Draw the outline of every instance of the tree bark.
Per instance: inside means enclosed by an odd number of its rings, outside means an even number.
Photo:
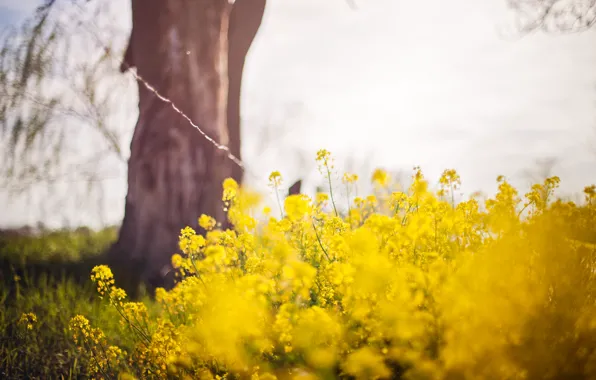
[[[241,175],[223,151],[217,149],[168,104],[160,100],[142,84],[139,84],[139,116],[131,143],[131,154],[128,164],[128,190],[126,198],[125,213],[119,236],[110,253],[112,265],[128,268],[128,275],[137,274],[151,288],[163,285],[163,269],[169,266],[171,255],[178,250],[178,238],[181,227],[190,226],[198,230],[197,219],[201,213],[211,215],[221,222],[226,221],[221,199],[223,179],[234,175],[239,182]],[[249,43],[234,44],[228,40],[229,25],[233,7],[249,4],[254,0],[238,0],[238,4],[233,6],[225,0],[132,0],[133,29],[126,56],[127,63],[134,63],[138,74],[194,121],[206,133],[218,143],[234,147],[232,153],[239,156],[240,148],[239,117],[232,128],[227,125],[229,102],[239,109],[239,99],[228,100],[228,93],[239,96],[241,74],[227,72],[242,69]],[[230,52],[234,65],[228,66],[228,46],[242,46],[244,53]],[[254,36],[260,24],[260,16],[258,23],[247,23],[256,29],[247,31]],[[233,77],[234,89],[228,92],[229,76]],[[238,20],[244,20],[245,15],[237,15]]]

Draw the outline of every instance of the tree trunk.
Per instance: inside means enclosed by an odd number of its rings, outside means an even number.
[[[225,214],[221,203],[222,183],[224,179],[233,175],[239,181],[242,174],[233,168],[235,164],[207,140],[168,104],[160,100],[142,84],[139,84],[139,116],[131,143],[131,154],[128,164],[128,192],[126,198],[125,213],[118,240],[110,252],[113,265],[129,268],[128,275],[135,273],[152,288],[163,285],[163,269],[169,266],[171,255],[179,250],[177,243],[180,229],[188,225],[198,230],[197,219],[203,212],[225,223]],[[235,147],[233,153],[240,154],[239,118],[232,134],[227,126],[228,98],[228,29],[233,6],[226,0],[132,0],[133,29],[125,60],[136,67],[138,74],[154,87],[160,94],[169,99],[209,136],[219,143]],[[238,0],[239,5],[253,0]],[[237,88],[242,74],[232,76],[238,79]],[[254,35],[260,23],[260,16],[255,28]],[[233,100],[229,103],[239,104],[239,100]],[[241,58],[243,64],[246,51]]]

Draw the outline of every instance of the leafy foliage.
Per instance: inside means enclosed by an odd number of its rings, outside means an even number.
[[[0,144],[2,151],[0,158],[0,187],[18,195],[42,182],[45,186],[67,181],[85,181],[90,184],[115,175],[98,166],[98,158],[102,158],[101,163],[113,167],[119,162],[123,164],[126,155],[122,144],[129,137],[121,127],[125,118],[135,117],[122,107],[127,101],[134,102],[134,96],[122,98],[122,93],[127,91],[133,96],[130,78],[122,76],[113,57],[114,52],[123,51],[126,33],[116,29],[111,25],[99,25],[94,19],[111,18],[115,11],[112,3],[80,5],[81,2],[50,1],[40,7],[18,28],[9,29],[2,37],[0,52]],[[81,144],[81,132],[85,132],[85,138],[95,140],[93,145]],[[106,51],[102,37],[110,42]]]
[[[596,21],[596,1],[592,0],[507,0],[508,5],[517,12],[518,16],[517,24],[518,28],[521,32],[531,32],[536,30],[540,30],[551,33],[570,32],[577,32],[584,31],[592,27]]]

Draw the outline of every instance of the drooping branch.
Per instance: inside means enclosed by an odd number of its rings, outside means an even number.
[[[83,196],[92,203],[84,204],[95,209],[93,198],[102,192],[105,182],[123,178],[127,154],[125,142],[130,131],[125,130],[135,113],[130,111],[135,103],[132,91],[133,81],[118,72],[110,53],[96,43],[95,35],[100,34],[108,41],[107,47],[118,55],[121,49],[124,35],[113,21],[119,2],[115,0],[82,6],[69,0],[45,0],[22,24],[0,34],[0,194],[15,202],[30,201],[32,210],[43,219],[42,213],[66,213],[59,204]],[[43,200],[37,195],[41,192],[49,195]]]
[[[524,34],[539,30],[549,33],[561,33],[580,32],[588,29],[596,23],[596,0],[507,0],[508,6],[515,11],[517,15],[516,24],[518,31]]]

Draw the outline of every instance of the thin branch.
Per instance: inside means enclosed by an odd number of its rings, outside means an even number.
[[[548,33],[573,33],[585,31],[593,26],[596,22],[596,0],[507,0],[508,6],[517,14],[517,18],[516,22],[518,31],[522,34],[527,34],[539,30]]]

